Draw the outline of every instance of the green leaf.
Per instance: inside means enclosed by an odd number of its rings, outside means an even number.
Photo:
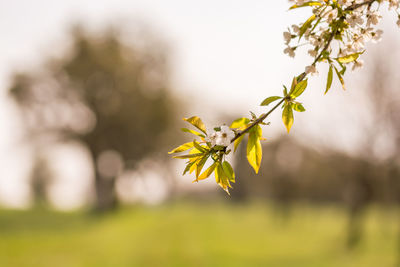
[[[231,187],[229,180],[223,169],[222,165],[218,162],[217,165],[215,172],[215,176],[217,184],[218,184],[230,195],[229,191],[229,187]]]
[[[195,154],[191,154],[179,156],[175,156],[172,158],[183,159],[190,159],[194,158],[205,155],[202,153],[197,153]]]
[[[184,118],[183,120],[188,122],[194,126],[205,134],[207,134],[206,132],[206,128],[204,124],[199,117],[195,116],[194,116],[190,118]]]
[[[204,137],[206,136],[194,130],[192,130],[185,128],[180,129],[184,132],[187,132],[193,134],[197,136],[205,138]]]
[[[283,86],[284,88],[283,93],[285,97],[288,95],[288,91],[286,86],[284,84]]]
[[[195,165],[195,161],[191,162],[190,162],[186,165],[186,169],[185,167],[184,171],[182,175],[184,175],[190,170],[193,165],[194,163]]]
[[[230,182],[236,183],[235,182],[235,174],[232,167],[229,162],[225,161],[222,163],[222,167]]]
[[[304,91],[307,87],[308,83],[308,80],[306,79],[302,81],[297,84],[294,89],[292,93],[290,94],[295,97],[299,97]]]
[[[308,18],[306,22],[304,23],[300,29],[299,38],[300,40],[301,38],[310,26],[315,19],[316,19],[316,15],[314,13],[312,16]]]
[[[331,87],[333,78],[333,71],[332,66],[331,64],[328,72],[328,75],[326,89],[325,94],[327,94],[327,93]]]
[[[291,104],[287,105],[286,105],[284,109],[282,114],[282,118],[283,122],[286,127],[288,133],[289,133],[294,121],[292,106]]]
[[[306,111],[302,104],[300,103],[296,103],[293,105],[293,109],[298,112],[302,112]]]
[[[230,128],[234,129],[238,128],[242,128],[242,127],[247,125],[250,121],[250,119],[246,118],[239,118],[232,122],[232,123],[230,127]]]
[[[244,135],[241,136],[234,141],[234,151],[235,153],[239,145],[242,141],[244,137]]]
[[[344,63],[349,63],[354,61],[357,60],[360,54],[361,53],[355,53],[342,57],[340,57],[336,59],[338,62],[343,64]]]
[[[247,158],[250,165],[252,166],[256,173],[258,173],[261,163],[262,155],[262,151],[260,139],[259,129],[256,128],[262,128],[258,125],[257,125],[251,129],[249,133],[249,136],[247,146]]]
[[[316,1],[311,1],[300,5],[296,5],[296,4],[290,7],[290,10],[293,9],[304,7],[311,6],[321,6],[322,4],[320,2]]]
[[[203,180],[208,178],[214,171],[217,165],[217,162],[214,162],[211,166],[204,171],[195,181]]]
[[[292,81],[291,88],[289,92],[289,94],[293,94],[292,93],[294,90],[297,84],[297,77],[294,77]]]
[[[189,142],[187,143],[186,143],[176,148],[169,152],[167,153],[170,154],[177,153],[186,151],[187,150],[193,147],[193,142]]]
[[[208,152],[208,150],[204,147],[200,145],[200,144],[195,141],[193,141],[193,144],[195,148],[201,152],[206,153],[204,152]]]
[[[339,79],[340,83],[341,83],[344,90],[346,90],[345,84],[344,80],[342,76],[336,67],[335,65],[334,67],[335,71]]]
[[[273,96],[266,98],[261,104],[261,106],[266,106],[275,101],[282,98],[283,97],[277,96]]]
[[[202,169],[204,166],[210,155],[211,154],[207,154],[202,158],[201,158],[197,164],[196,169],[196,178],[198,179]]]

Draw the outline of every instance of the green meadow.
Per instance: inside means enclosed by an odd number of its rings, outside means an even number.
[[[365,215],[364,235],[360,245],[350,251],[346,247],[347,220],[346,211],[337,207],[325,206],[314,207],[299,205],[284,214],[272,206],[258,203],[238,205],[226,203],[173,203],[150,207],[140,206],[123,208],[113,213],[99,216],[82,212],[64,213],[40,209],[25,211],[16,211],[4,210],[0,211],[0,266],[38,266],[42,267],[99,266],[277,266],[339,266],[343,267],[396,266],[398,255],[399,221],[397,212],[393,210],[383,211],[372,207]]]

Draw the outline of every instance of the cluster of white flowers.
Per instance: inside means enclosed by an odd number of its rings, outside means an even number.
[[[383,31],[376,27],[382,17],[379,12],[381,6],[385,1],[391,10],[397,11],[398,17],[397,25],[400,27],[400,0],[384,0],[380,1],[356,0],[343,0],[331,1],[320,0],[314,1],[312,6],[315,17],[310,18],[306,23],[298,25],[292,25],[291,29],[283,33],[284,40],[287,46],[283,51],[291,57],[295,57],[295,51],[301,44],[291,45],[292,41],[303,38],[307,41],[306,44],[310,44],[312,48],[308,50],[308,54],[316,60],[326,59],[329,60],[356,54],[360,54],[364,52],[365,44],[370,41],[375,42],[380,41]],[[297,6],[306,5],[311,1],[305,0],[288,0]],[[353,70],[363,66],[363,61],[358,58],[352,62],[353,66]],[[306,67],[306,73],[316,74],[315,62],[311,65]],[[334,45],[334,39],[338,44]],[[314,4],[319,1],[320,5]]]
[[[217,131],[215,130],[207,131],[208,134],[205,139],[207,143],[208,142],[211,143],[212,147],[217,146],[222,146],[226,147],[230,145],[231,144],[231,140],[235,137],[235,133],[227,126],[224,125],[218,128],[221,130]]]

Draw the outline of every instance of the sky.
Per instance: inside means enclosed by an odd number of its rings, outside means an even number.
[[[21,187],[21,180],[27,170],[25,153],[14,148],[20,134],[20,126],[12,106],[6,97],[6,91],[11,73],[16,70],[24,70],[37,65],[45,57],[62,53],[69,43],[66,38],[70,25],[78,20],[94,30],[115,22],[131,23],[138,22],[147,25],[167,43],[171,51],[172,75],[172,82],[177,94],[183,95],[185,102],[191,106],[194,114],[200,116],[207,123],[224,123],[217,120],[224,116],[248,116],[249,109],[259,114],[266,111],[257,106],[265,97],[281,93],[282,84],[288,84],[294,75],[301,73],[306,65],[311,63],[311,58],[305,55],[305,51],[294,59],[290,58],[283,54],[284,45],[282,33],[288,26],[303,21],[307,18],[307,10],[288,11],[289,3],[284,1],[253,0],[249,1],[227,0],[210,1],[166,0],[80,0],[58,1],[45,0],[37,1],[24,0],[10,1],[0,0],[0,31],[2,35],[0,46],[0,142],[0,201],[7,200],[12,205],[19,205],[22,199],[27,200],[27,185]],[[357,116],[354,112],[348,96],[352,92],[343,92],[336,81],[329,96],[323,96],[325,76],[322,71],[320,76],[311,78],[312,84],[302,100],[308,112],[297,116],[292,134],[304,139],[304,143],[326,143],[348,151],[353,151],[360,134],[357,130],[351,128]],[[272,124],[266,137],[282,134],[284,129],[279,116],[276,112],[270,119]],[[396,30],[393,18],[384,22],[385,31],[392,33]],[[19,200],[10,200],[16,189],[23,191]],[[339,104],[342,112],[331,112]]]

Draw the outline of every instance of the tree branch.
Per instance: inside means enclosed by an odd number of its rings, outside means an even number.
[[[270,110],[267,113],[263,114],[252,123],[245,129],[237,134],[231,141],[231,143],[232,143],[239,138],[248,132],[256,125],[262,122],[278,107],[289,97],[284,97],[283,99]],[[337,30],[335,30],[335,31],[331,33],[324,47],[319,54],[315,59],[312,65],[315,65],[321,58],[324,52],[329,49],[329,47],[335,36],[337,32]],[[371,5],[378,0],[370,0],[365,2],[352,5],[345,9],[345,11],[352,11],[363,6],[367,5]],[[299,82],[305,79],[308,73],[304,72],[298,76],[297,82]],[[340,19],[344,19],[343,15]]]

